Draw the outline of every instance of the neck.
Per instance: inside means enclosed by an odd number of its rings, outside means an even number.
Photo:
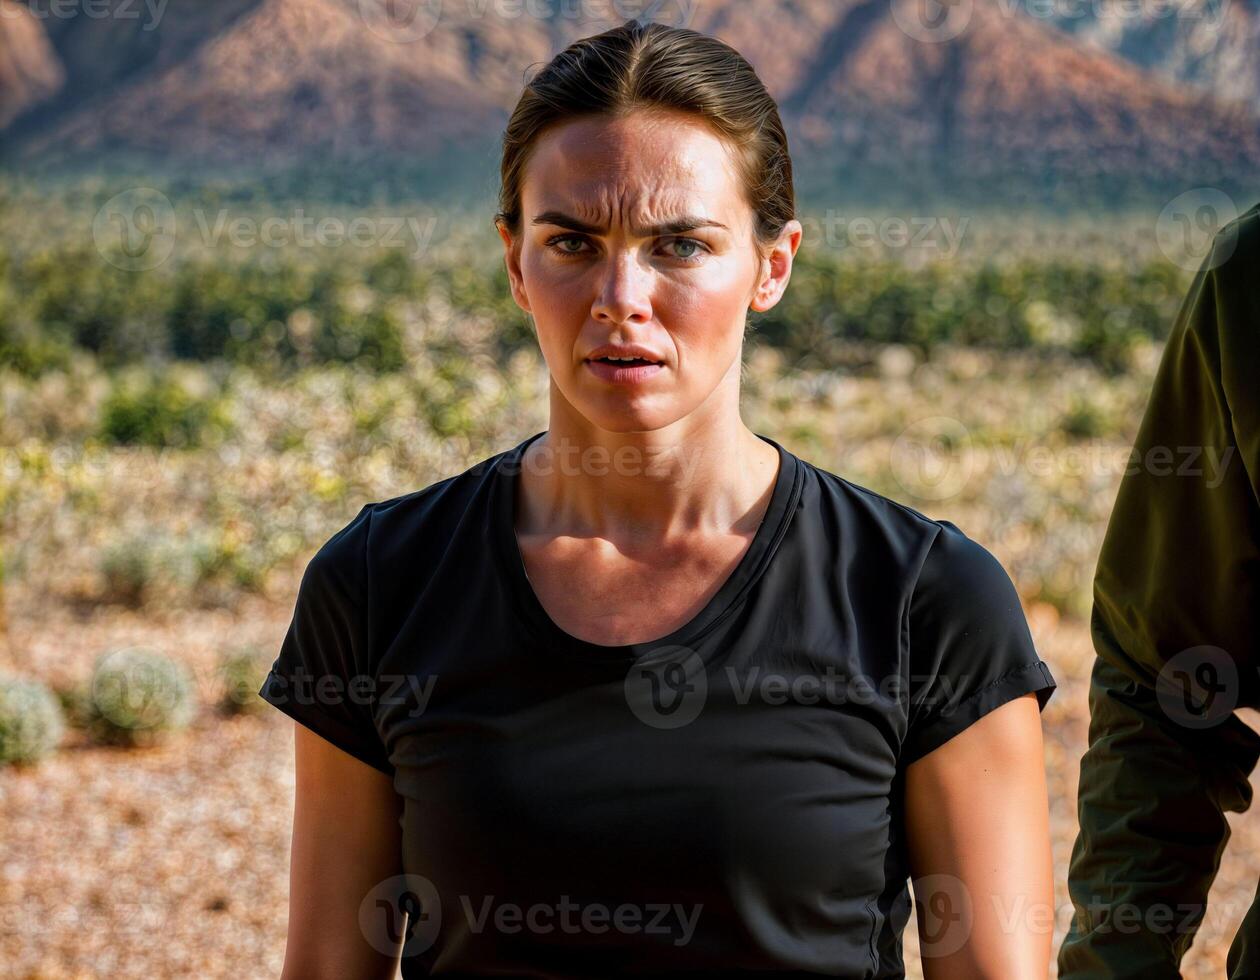
[[[592,536],[639,545],[666,544],[698,533],[754,532],[776,479],[779,463],[777,449],[751,431],[739,416],[737,403],[734,411],[693,413],[666,426],[649,430],[614,431],[599,427],[571,410],[554,412],[546,433],[530,444],[523,457],[520,475],[518,528],[522,534]]]

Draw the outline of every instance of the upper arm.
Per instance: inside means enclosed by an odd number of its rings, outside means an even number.
[[[995,557],[948,522],[943,522],[918,573],[908,611],[908,650],[911,678],[906,731],[901,748],[906,837],[918,916],[925,976],[929,980],[961,978],[1044,979],[1048,970],[1053,923],[1053,881],[1040,712],[1055,690],[1055,681],[1036,651],[1015,586]]]
[[[1089,684],[1089,746],[1081,760],[1078,799],[1079,829],[1069,866],[1068,889],[1076,913],[1057,956],[1060,976],[1078,978],[1116,974],[1175,975],[1207,912],[1207,900],[1231,831],[1225,813],[1247,811],[1253,797],[1249,776],[1260,758],[1260,736],[1233,714],[1237,705],[1260,705],[1260,675],[1253,669],[1260,618],[1260,400],[1254,394],[1260,351],[1255,325],[1260,317],[1260,295],[1252,284],[1260,250],[1260,222],[1254,214],[1222,229],[1182,303],[1165,347],[1104,538],[1094,579],[1091,631],[1096,653]],[[1176,911],[1174,922],[1157,929],[1116,929],[1110,921],[1116,910]]]
[[[906,833],[926,980],[993,978],[1002,980],[1045,979],[1050,962],[1053,925],[1053,871],[1040,715],[1035,693],[1031,692],[999,706],[905,770]]]
[[[283,977],[306,980],[328,977],[344,980],[387,980],[394,976],[402,941],[391,941],[401,930],[392,929],[388,910],[377,909],[372,894],[386,898],[391,879],[402,874],[400,863],[401,831],[399,798],[388,776],[350,755],[299,723],[295,725],[295,764],[296,786],[290,873],[289,923]],[[371,906],[362,920],[359,912],[366,899]]]
[[[344,751],[385,774],[393,776],[393,765],[374,718],[378,680],[369,641],[368,607],[371,591],[367,553],[372,510],[367,504],[352,521],[331,537],[308,562],[300,583],[292,619],[274,663],[258,693],[260,697]]]
[[[908,657],[910,681],[905,730],[898,757],[903,768],[935,750],[999,706],[1023,694],[1036,693],[1038,707],[1045,707],[1057,686],[1055,680],[1035,648],[1016,589],[1001,564],[990,552],[945,520],[921,564],[907,610]]]
[[[296,790],[290,875],[289,919],[284,974],[285,978],[392,978],[401,943],[396,892],[401,882],[401,801],[393,785],[394,766],[375,719],[377,675],[371,648],[368,606],[371,595],[367,542],[372,512],[370,504],[320,548],[308,564],[300,584],[293,616],[277,657],[258,694],[295,721]]]
[[[1260,626],[1260,436],[1260,402],[1254,382],[1260,369],[1260,336],[1255,328],[1260,311],[1260,291],[1254,287],[1254,270],[1260,258],[1260,222],[1255,217],[1223,228],[1183,301],[1162,354],[1141,423],[1121,479],[1100,552],[1093,584],[1094,605],[1091,623],[1097,655],[1147,689],[1176,691],[1180,684],[1173,671],[1185,668],[1191,682],[1200,668],[1198,653],[1235,661],[1244,668],[1224,678],[1231,704],[1217,697],[1218,718],[1229,714],[1238,703],[1260,704],[1260,676],[1249,667]],[[1205,672],[1218,665],[1204,662]]]

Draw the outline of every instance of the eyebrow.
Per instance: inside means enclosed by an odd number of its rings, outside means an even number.
[[[678,234],[704,227],[714,227],[730,231],[726,225],[713,219],[699,216],[685,215],[655,225],[632,227],[631,232],[638,237],[658,237],[664,235]],[[606,229],[555,210],[547,210],[536,215],[532,220],[533,225],[555,225],[588,234],[601,235],[606,233]]]

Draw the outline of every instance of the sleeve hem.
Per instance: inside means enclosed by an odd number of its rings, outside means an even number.
[[[272,670],[257,694],[265,701],[346,753],[390,777],[394,776],[394,770],[389,762],[363,744],[358,732],[322,712],[313,704],[305,704],[284,696],[274,694],[271,689],[272,677],[280,677]]]
[[[903,742],[899,763],[903,766],[918,760],[940,746],[1001,705],[1029,693],[1036,693],[1040,712],[1058,687],[1046,662],[1040,659],[1016,668],[936,717],[931,724],[917,733],[913,739]]]

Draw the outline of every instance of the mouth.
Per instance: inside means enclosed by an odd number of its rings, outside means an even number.
[[[665,367],[662,363],[640,358],[625,359],[604,357],[586,359],[585,364],[596,377],[613,384],[628,385],[643,383],[662,371]]]
[[[617,366],[632,367],[660,364],[658,362],[642,358],[624,358],[600,357],[590,359],[590,360]]]

